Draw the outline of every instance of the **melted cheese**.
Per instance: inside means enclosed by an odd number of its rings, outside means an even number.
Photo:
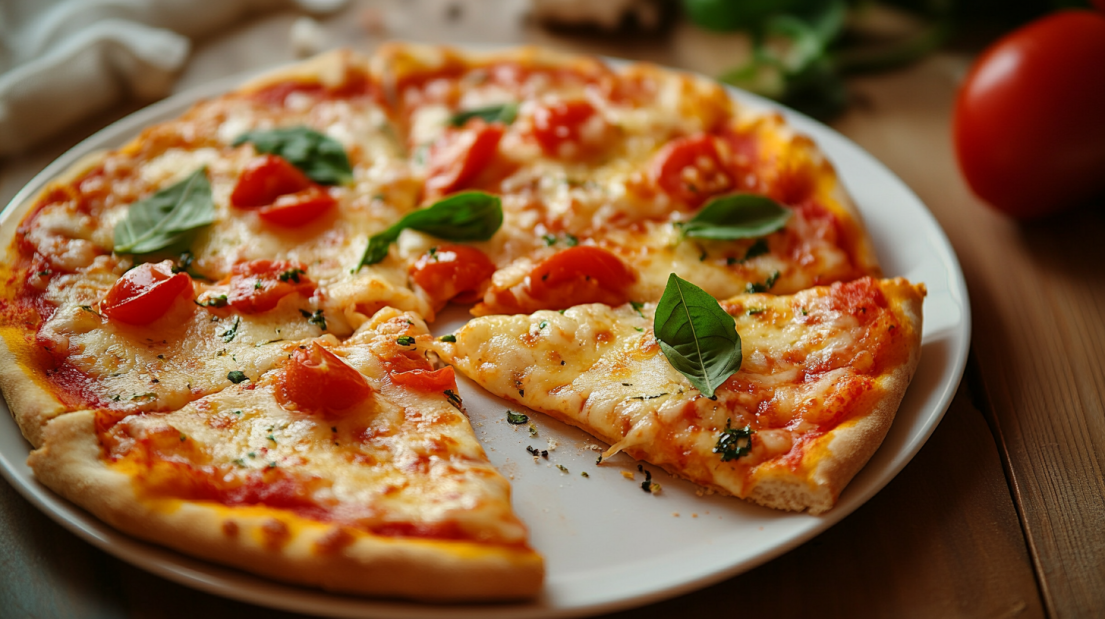
[[[735,319],[742,343],[743,367],[717,391],[717,400],[705,399],[663,356],[651,330],[654,305],[645,305],[639,312],[631,306],[582,305],[560,312],[541,311],[529,316],[488,316],[474,319],[456,333],[456,344],[440,343],[443,357],[480,385],[499,396],[570,421],[613,444],[607,455],[623,450],[692,479],[746,497],[756,469],[788,456],[792,449],[801,449],[798,439],[813,432],[820,433],[863,411],[854,409],[865,393],[878,388],[878,381],[906,359],[895,338],[920,329],[897,309],[901,298],[916,298],[917,292],[897,281],[863,292],[871,300],[884,293],[895,301],[886,309],[871,301],[853,313],[840,306],[841,288],[814,288],[789,297],[749,295],[732,299],[724,306]],[[725,464],[712,451],[727,423],[732,427],[750,426],[756,433],[750,454]]]
[[[160,458],[186,464],[200,475],[220,475],[216,483],[228,485],[247,483],[251,474],[264,473],[271,468],[284,470],[296,484],[294,493],[326,514],[322,518],[367,531],[387,531],[390,525],[457,526],[466,539],[492,544],[524,545],[527,532],[511,511],[509,483],[491,467],[464,414],[441,392],[429,393],[397,385],[388,378],[390,364],[395,362],[398,333],[418,338],[423,347],[431,338],[417,315],[382,310],[357,334],[340,345],[331,339],[329,348],[364,375],[374,392],[367,400],[336,416],[288,410],[277,399],[284,370],[279,365],[250,384],[235,385],[169,413],[138,415],[124,419],[109,431],[109,456],[121,467],[135,466],[127,458],[137,444],[155,434],[171,433],[171,440],[159,447]],[[135,479],[139,490],[165,499],[179,492],[186,499],[189,485],[159,479],[156,475],[141,475]]]

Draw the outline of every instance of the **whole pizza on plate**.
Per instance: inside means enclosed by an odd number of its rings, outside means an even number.
[[[339,51],[264,76],[146,130],[123,148],[90,156],[53,181],[6,224],[0,387],[33,452],[28,462],[42,483],[126,533],[277,579],[340,591],[433,600],[513,599],[534,596],[542,588],[543,562],[511,506],[509,483],[489,462],[470,425],[453,371],[461,372],[490,392],[580,427],[611,446],[598,460],[623,451],[711,489],[781,509],[823,513],[880,445],[919,360],[923,285],[881,276],[866,230],[831,166],[810,139],[791,131],[780,116],[743,109],[714,81],[643,64],[614,69],[598,60],[530,49],[481,54],[395,43],[370,58]],[[476,318],[455,333],[434,339],[425,325],[449,302],[469,304]]]

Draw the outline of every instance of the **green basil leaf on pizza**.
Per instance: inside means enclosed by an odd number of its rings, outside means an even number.
[[[742,360],[741,340],[732,317],[722,309],[718,301],[698,287],[672,273],[655,311],[654,320],[654,331],[662,352],[674,368],[685,376],[705,397],[714,398],[716,389],[740,368]]]

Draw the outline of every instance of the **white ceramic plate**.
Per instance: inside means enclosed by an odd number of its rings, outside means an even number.
[[[537,438],[504,421],[507,404],[462,378],[460,388],[478,435],[494,464],[513,481],[515,509],[531,529],[532,545],[547,558],[547,582],[540,598],[525,604],[440,606],[352,597],[281,584],[192,558],[123,535],[35,482],[25,461],[30,449],[9,414],[0,414],[0,469],[11,484],[48,516],[94,545],[128,562],[176,582],[222,596],[309,614],[349,617],[567,617],[619,610],[678,595],[740,573],[794,548],[841,520],[880,490],[911,460],[937,425],[954,394],[965,366],[970,336],[970,313],[964,278],[947,237],[919,199],[883,165],[846,138],[819,123],[759,98],[735,90],[732,95],[747,105],[779,109],[798,130],[812,136],[833,162],[864,216],[886,274],[926,283],[929,293],[924,304],[923,352],[920,366],[882,447],[850,484],[834,509],[820,516],[773,511],[730,498],[697,495],[695,487],[648,466],[664,490],[657,496],[642,491],[635,463],[623,454],[596,468],[595,442],[583,433],[535,413],[531,416],[541,432]],[[14,198],[2,217],[11,217],[51,179],[88,152],[121,146],[148,125],[176,117],[198,99],[226,92],[243,79],[238,77],[208,84],[146,108],[100,131],[51,164]],[[438,332],[452,331],[467,319],[464,311],[444,314],[433,327]],[[547,449],[550,438],[560,445],[537,464],[524,448],[528,445]],[[631,483],[622,471],[637,473]]]

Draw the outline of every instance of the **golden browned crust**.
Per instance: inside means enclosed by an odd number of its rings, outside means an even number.
[[[324,53],[294,64],[272,70],[250,80],[235,90],[242,94],[258,91],[270,86],[290,82],[316,83],[328,88],[336,88],[346,84],[350,74],[356,72],[367,72],[369,64],[368,58],[349,49],[341,49]]]
[[[284,511],[260,507],[229,507],[203,502],[143,499],[136,494],[131,478],[103,463],[92,412],[82,411],[59,417],[47,425],[42,446],[27,459],[37,478],[51,489],[126,533],[194,555],[238,567],[279,580],[316,586],[335,591],[442,601],[504,600],[530,597],[540,589],[544,573],[542,558],[529,548],[482,545],[477,543],[381,537],[303,518]]]
[[[21,341],[23,334],[13,327],[2,327],[0,341],[0,390],[3,394],[11,414],[17,423],[23,435],[33,446],[38,447],[42,442],[42,431],[48,421],[66,412],[67,408],[48,387],[32,366],[25,361],[28,345]]]
[[[908,331],[905,335],[908,357],[901,365],[891,368],[877,379],[876,389],[865,397],[854,418],[825,434],[807,448],[799,473],[783,466],[772,467],[759,474],[747,498],[768,507],[797,511],[808,508],[810,514],[819,514],[833,507],[841,492],[878,449],[887,433],[919,363],[921,351],[922,305],[926,291],[923,284],[912,285],[903,278],[881,281],[881,288]]]
[[[49,420],[71,409],[62,403],[33,363],[35,330],[20,324],[2,324],[0,328],[0,389],[11,413],[25,438],[35,447],[40,446],[42,429]],[[34,197],[16,206],[7,216],[0,228],[0,245],[5,253],[4,265],[1,272],[5,281],[18,274],[11,271],[14,260],[13,245],[20,224],[40,198],[58,184],[68,184],[99,164],[104,156],[105,152],[95,152],[83,157],[48,184]],[[7,302],[16,290],[9,285],[0,296]]]

